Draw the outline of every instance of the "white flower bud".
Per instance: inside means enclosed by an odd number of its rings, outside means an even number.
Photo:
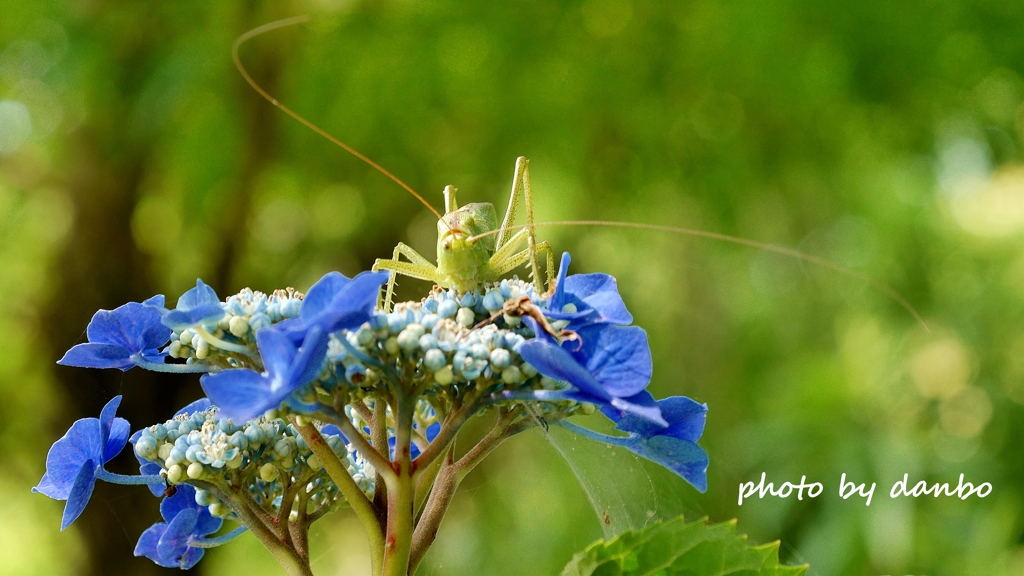
[[[249,331],[249,324],[247,318],[243,316],[232,316],[229,322],[228,327],[229,331],[236,337],[241,338],[247,335]]]
[[[469,308],[461,307],[456,314],[456,322],[468,328],[472,328],[475,323],[475,313]]]
[[[204,466],[196,461],[188,466],[187,470],[187,474],[190,479],[197,479],[201,478],[204,472]]]
[[[439,370],[435,371],[433,375],[436,382],[442,386],[447,385],[452,383],[453,379],[453,373],[451,367],[445,366]]]
[[[262,466],[259,471],[260,476],[263,481],[268,482],[272,482],[276,480],[279,476],[279,470],[274,464],[268,463]]]
[[[167,470],[167,479],[171,484],[179,483],[182,479],[184,474],[182,469],[180,465],[175,464]]]

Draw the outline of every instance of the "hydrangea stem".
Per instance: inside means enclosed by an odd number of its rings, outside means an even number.
[[[417,522],[412,542],[410,572],[413,573],[434,541],[442,520],[460,483],[472,469],[498,446],[508,436],[513,424],[523,412],[519,407],[503,412],[489,433],[456,462],[454,458],[454,444],[448,450],[435,480],[422,515]]]
[[[374,574],[378,574],[383,561],[384,539],[381,526],[371,504],[359,487],[349,474],[345,466],[319,433],[313,425],[307,423],[300,425],[293,420],[300,433],[327,471],[329,476],[337,486],[363,525],[368,539],[371,552],[371,558]]]
[[[394,471],[390,465],[390,461],[370,444],[363,435],[361,431],[358,431],[352,423],[346,416],[335,413],[325,413],[326,419],[341,430],[346,439],[353,444],[363,458],[367,460],[374,467],[376,471],[387,479],[394,476]]]
[[[210,492],[229,505],[238,517],[254,535],[271,553],[288,576],[313,576],[309,563],[307,558],[300,555],[293,547],[286,544],[284,540],[266,525],[262,519],[256,515],[243,499],[236,497],[212,483],[201,481],[191,481],[192,484]]]
[[[411,441],[414,400],[401,395],[397,400],[396,436],[394,467],[395,474],[387,479],[388,496],[387,527],[383,572],[383,576],[407,576],[409,572],[413,532],[415,485],[412,472],[411,451]]]

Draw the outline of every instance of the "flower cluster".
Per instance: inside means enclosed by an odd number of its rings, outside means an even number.
[[[509,278],[465,292],[435,288],[421,301],[398,303],[392,311],[376,308],[385,273],[366,272],[349,279],[336,272],[327,274],[304,295],[291,289],[265,294],[247,289],[222,301],[201,279],[168,310],[162,296],[96,314],[87,331],[89,342],[72,347],[60,362],[65,365],[126,370],[135,367],[168,372],[199,372],[206,397],[186,407],[165,422],[139,429],[130,438],[142,472],[139,476],[115,476],[103,468],[128,442],[129,423],[114,416],[119,398],[110,402],[99,418],[80,419],[49,452],[46,474],[35,490],[68,502],[62,528],[81,514],[97,479],[126,484],[147,484],[162,500],[163,520],[142,534],[136,552],[163,566],[190,568],[205,550],[250,529],[290,573],[308,573],[307,531],[310,524],[331,510],[350,505],[368,532],[375,566],[393,574],[413,569],[431,543],[458,481],[500,442],[537,424],[558,424],[605,443],[619,445],[672,470],[703,492],[706,488],[707,454],[695,443],[702,434],[706,407],[682,396],[656,401],[647,391],[653,368],[646,333],[634,325],[612,277],[602,274],[569,275],[567,253],[550,290],[542,293],[531,283]],[[491,429],[457,460],[453,442],[469,418],[490,417]],[[600,409],[625,436],[602,435],[567,421],[570,416],[591,414]],[[223,518],[239,523],[239,528],[217,537]]]
[[[215,495],[236,486],[244,487],[255,502],[267,513],[278,514],[291,487],[303,484],[302,494],[292,494],[288,507],[300,501],[305,505],[307,514],[322,513],[342,501],[337,488],[324,471],[323,465],[294,426],[283,419],[259,417],[236,426],[231,419],[220,418],[216,407],[210,406],[204,410],[179,414],[167,422],[142,429],[133,436],[134,450],[148,473],[157,473],[169,485],[178,485],[190,480],[212,484],[216,491],[199,489],[195,497],[215,517],[237,517],[229,505]],[[346,464],[346,468],[363,492],[372,497],[375,475],[371,466],[357,455],[335,426],[325,425],[320,428],[321,435],[333,452]],[[161,482],[155,488],[162,491],[164,486]],[[291,514],[299,513],[292,507]]]

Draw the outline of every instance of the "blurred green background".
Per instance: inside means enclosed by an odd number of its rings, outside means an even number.
[[[506,202],[516,156],[530,157],[538,220],[605,219],[689,226],[792,247],[836,261],[894,288],[922,312],[929,334],[904,309],[860,281],[763,251],[651,232],[578,227],[541,229],[540,236],[574,255],[573,271],[614,273],[638,324],[649,331],[655,362],[655,395],[686,394],[711,406],[703,444],[711,457],[708,494],[685,493],[685,509],[719,521],[734,517],[757,543],[781,538],[787,562],[811,562],[811,574],[1024,575],[1024,328],[1024,79],[1024,5],[1017,0],[777,2],[608,0],[471,3],[448,1],[262,0],[9,0],[0,22],[0,488],[0,574],[155,574],[164,570],[131,554],[139,533],[158,518],[157,503],[146,490],[100,485],[83,517],[64,534],[58,530],[62,504],[28,492],[43,473],[46,450],[77,417],[94,416],[111,396],[124,393],[123,414],[137,427],[164,419],[201,393],[195,378],[61,368],[54,362],[83,336],[92,312],[163,292],[172,300],[201,277],[225,296],[240,289],[306,288],[328,270],[354,275],[402,241],[433,255],[434,217],[397,186],[260,100],[231,66],[230,45],[240,33],[270,20],[310,12],[311,23],[261,36],[243,47],[242,58],[269,92],[391,170],[439,206],[444,184],[459,186],[461,201]],[[556,451],[535,430],[507,443],[464,483],[421,574],[554,574],[578,550],[603,533],[582,489]],[[321,574],[366,574],[369,564],[361,531],[349,512],[340,512],[316,527],[314,568]],[[196,569],[207,575],[277,574],[279,570],[251,537],[213,551]],[[765,471],[771,481],[824,481],[826,493],[813,500],[752,500],[737,508],[736,487]],[[991,482],[988,498],[888,498],[889,487],[906,473],[916,480]],[[878,484],[871,506],[836,494],[841,474]],[[111,466],[130,473],[135,461],[127,450]],[[401,287],[410,298],[424,287],[408,280]]]

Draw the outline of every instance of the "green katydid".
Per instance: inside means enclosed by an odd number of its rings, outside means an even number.
[[[549,283],[554,275],[553,253],[547,242],[536,243],[527,158],[519,157],[516,162],[510,201],[500,228],[496,226],[495,207],[489,203],[473,203],[458,207],[456,197],[456,187],[448,186],[444,189],[445,213],[438,221],[437,262],[436,267],[405,243],[399,243],[391,259],[378,259],[372,269],[391,271],[384,303],[385,310],[390,308],[396,273],[430,281],[445,289],[454,289],[461,293],[476,289],[484,283],[497,280],[515,268],[527,263],[536,289],[543,292],[545,286],[541,279],[539,259],[542,254],[546,262],[546,279]],[[525,199],[527,224],[513,234],[512,230],[521,192]],[[399,261],[399,256],[405,256],[410,262]]]
[[[564,221],[536,222],[533,218],[533,200],[528,171],[528,159],[521,157],[517,158],[508,208],[499,228],[494,205],[489,203],[471,203],[461,207],[457,206],[455,186],[444,188],[445,211],[443,215],[410,186],[367,157],[287,107],[260,87],[245,70],[238,56],[239,45],[252,38],[269,31],[308,21],[307,15],[272,22],[254,29],[237,38],[232,49],[234,63],[247,83],[265,99],[307,127],[361,160],[395,182],[428,208],[438,219],[437,266],[405,243],[398,243],[390,259],[377,259],[372,269],[391,272],[383,304],[385,312],[390,309],[396,278],[399,274],[432,282],[441,287],[463,293],[499,279],[519,266],[527,263],[536,291],[552,290],[554,272],[553,251],[547,242],[536,242],[536,228],[544,226],[601,226],[652,230],[719,240],[782,254],[852,277],[868,284],[906,309],[928,333],[928,327],[913,306],[895,290],[863,274],[826,259],[785,247],[697,229],[629,222],[597,221]],[[526,224],[514,225],[521,191],[525,201]],[[540,278],[540,256],[545,258],[547,287]],[[402,255],[409,261],[400,261]]]

